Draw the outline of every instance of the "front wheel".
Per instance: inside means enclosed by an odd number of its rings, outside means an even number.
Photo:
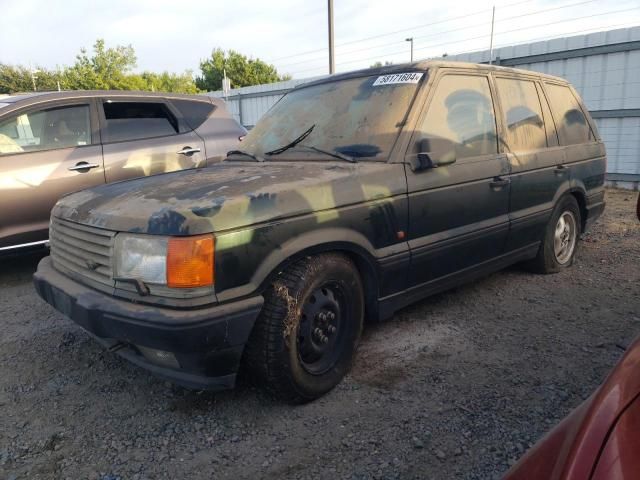
[[[529,263],[529,267],[534,271],[540,273],[555,273],[572,265],[576,253],[581,232],[581,216],[579,207],[574,197],[569,195],[562,198],[555,207],[545,231],[545,236],[536,258]]]
[[[278,396],[294,403],[300,403],[318,398],[336,386],[349,370],[359,341],[364,319],[364,300],[362,283],[357,268],[346,255],[335,253],[327,253],[301,260],[282,273],[265,294],[265,304],[248,342],[245,357],[247,367],[270,390]]]

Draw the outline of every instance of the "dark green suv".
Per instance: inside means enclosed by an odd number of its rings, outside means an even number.
[[[64,197],[53,209],[50,228],[51,256],[41,261],[34,282],[40,295],[112,350],[160,376],[190,387],[214,389],[232,387],[242,366],[280,396],[295,402],[312,400],[332,389],[350,369],[364,321],[390,318],[398,309],[432,294],[520,261],[545,274],[571,266],[581,234],[604,210],[605,150],[590,116],[573,88],[561,78],[494,66],[436,62],[423,62],[335,75],[294,89],[273,107],[223,163],[198,170],[176,172],[98,187]]]

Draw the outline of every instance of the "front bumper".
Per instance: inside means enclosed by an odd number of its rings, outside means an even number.
[[[39,295],[51,305],[90,333],[104,346],[112,349],[121,356],[161,377],[190,388],[215,390],[233,387],[244,347],[264,300],[259,296],[217,306],[187,310],[176,310],[133,303],[114,298],[85,286],[61,274],[53,268],[50,257],[46,257],[40,261],[34,277],[34,285]],[[147,349],[152,349],[173,354],[178,364],[173,368],[151,360],[141,352]]]

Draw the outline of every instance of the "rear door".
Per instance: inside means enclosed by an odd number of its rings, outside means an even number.
[[[48,237],[48,228],[50,212],[56,201],[65,194],[102,184],[105,180],[95,104],[91,99],[74,99],[46,103],[9,113],[0,120],[0,250],[37,242],[44,242]]]
[[[606,164],[605,150],[603,142],[599,140],[595,126],[590,124],[586,109],[579,99],[577,94],[570,85],[545,81],[544,86],[558,131],[559,140],[565,151],[565,162],[564,167],[568,169],[571,180],[571,187],[584,192],[586,196],[587,208],[596,203],[604,202],[604,188]]]
[[[161,98],[117,98],[101,98],[99,105],[105,173],[107,183],[126,179],[204,166],[206,157],[204,142],[186,123],[177,109]]]
[[[429,95],[425,111],[411,140],[407,161],[412,164],[425,141],[435,143],[444,140],[453,145],[456,160],[454,164],[415,171],[407,170],[410,220],[409,243],[411,250],[410,285],[422,285],[427,294],[428,282],[465,270],[502,255],[508,233],[509,167],[506,157],[498,153],[497,130],[494,107],[488,75],[479,72],[453,71],[444,74],[442,69],[435,81],[433,90]]]
[[[234,120],[221,102],[213,103],[209,97],[203,95],[201,99],[170,99],[171,103],[179,109],[188,125],[204,140],[206,151],[206,161],[208,165],[220,162],[225,158],[228,151],[237,149],[241,138],[248,132]]]
[[[542,239],[551,214],[560,192],[568,190],[569,184],[569,171],[564,167],[565,151],[559,144],[554,123],[541,85],[536,77],[494,74],[503,133],[502,146],[508,157],[511,169],[511,187],[510,210],[511,230],[507,246],[507,252],[534,245]]]

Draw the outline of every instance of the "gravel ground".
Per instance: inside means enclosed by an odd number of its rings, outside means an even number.
[[[640,225],[634,217],[636,193],[610,190],[606,214],[584,238],[575,267],[553,276],[535,276],[515,267],[469,285],[438,295],[400,312],[392,321],[367,327],[353,371],[336,390],[312,404],[296,407],[281,404],[249,385],[240,385],[235,391],[216,394],[188,391],[168,385],[100,348],[84,332],[37,298],[30,281],[40,255],[25,256],[0,262],[0,479],[212,479],[351,478],[498,479],[541,435],[584,400],[601,381],[640,329]]]

